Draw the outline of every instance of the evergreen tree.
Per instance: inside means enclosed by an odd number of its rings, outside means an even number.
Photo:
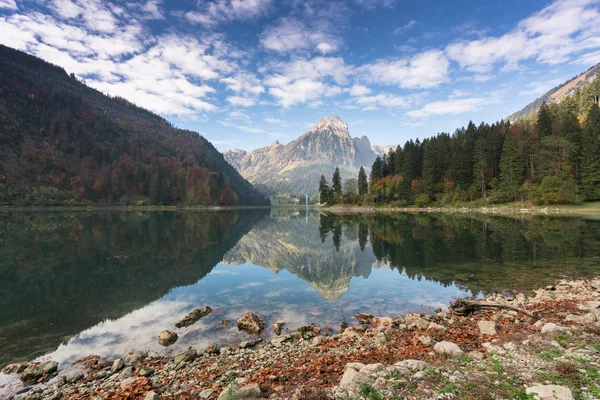
[[[329,187],[326,179],[324,175],[321,175],[319,186],[319,200],[321,204],[331,203],[331,191]]]
[[[508,132],[505,138],[502,155],[500,161],[500,189],[503,195],[509,199],[515,201],[519,198],[521,186],[524,178],[525,168],[515,136],[512,132]]]
[[[164,179],[164,174],[162,168],[157,168],[152,178],[149,189],[149,194],[152,204],[157,205],[161,204],[163,201],[163,194],[164,190],[163,188],[165,184]]]
[[[536,125],[537,132],[540,139],[552,135],[552,126],[553,122],[551,113],[547,104],[543,102],[538,112],[537,118]]]
[[[342,184],[340,172],[338,167],[337,166],[333,174],[332,181],[332,189],[334,201],[335,203],[341,202],[342,198]]]
[[[600,109],[596,103],[590,109],[587,115],[582,140],[581,169],[581,188],[586,200],[600,200]]]
[[[375,183],[381,179],[382,161],[381,157],[377,157],[372,166],[372,170],[371,170],[369,186],[372,187]]]
[[[358,194],[362,196],[367,194],[368,192],[368,183],[366,173],[363,167],[361,165],[358,175]]]

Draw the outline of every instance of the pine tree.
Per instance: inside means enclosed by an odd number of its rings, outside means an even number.
[[[319,200],[321,204],[323,204],[330,203],[331,191],[329,187],[326,179],[324,175],[321,175],[319,186]]]
[[[149,189],[149,194],[152,204],[156,205],[160,204],[163,200],[162,196],[163,192],[164,180],[164,176],[162,168],[158,168],[154,174],[151,181]]]
[[[362,196],[367,194],[368,192],[368,183],[366,173],[363,167],[361,165],[358,175],[358,194]]]
[[[513,133],[509,131],[506,135],[502,155],[500,161],[500,191],[508,198],[515,201],[518,199],[525,172],[525,165],[522,159],[517,141]]]
[[[552,135],[552,128],[553,120],[548,105],[544,102],[543,102],[538,112],[536,124],[537,132],[540,139]]]
[[[370,176],[370,186],[372,187],[377,181],[381,179],[382,161],[381,157],[377,157],[372,166],[372,168]]]
[[[583,129],[581,163],[581,188],[586,200],[600,200],[600,109],[596,103],[590,109],[586,118],[585,129]]]
[[[340,172],[338,167],[337,166],[333,174],[332,181],[332,191],[334,199],[334,202],[338,203],[341,202],[342,198],[342,184]]]

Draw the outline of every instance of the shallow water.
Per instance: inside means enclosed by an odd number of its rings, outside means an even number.
[[[0,213],[0,347],[0,366],[13,361],[47,357],[65,364],[92,353],[111,359],[137,347],[164,355],[191,346],[201,349],[210,343],[232,343],[250,338],[232,325],[218,326],[223,319],[237,320],[245,311],[253,311],[264,317],[268,326],[279,318],[286,320],[290,331],[313,322],[337,330],[343,320],[354,324],[353,315],[360,311],[381,315],[398,316],[410,311],[427,312],[446,305],[453,298],[495,291],[528,289],[549,284],[558,278],[591,276],[600,273],[600,220],[538,216],[522,219],[501,217],[416,214],[335,216],[306,210],[252,210],[191,213]],[[207,304],[216,310],[189,328],[177,329],[173,325],[189,311]],[[181,335],[177,343],[166,350],[155,343],[162,329],[173,329]],[[272,335],[268,328],[262,336]]]

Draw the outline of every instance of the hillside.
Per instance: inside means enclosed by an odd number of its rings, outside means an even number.
[[[266,205],[269,201],[260,194],[229,164],[210,142],[195,132],[175,128],[161,117],[119,98],[111,98],[87,86],[60,68],[28,54],[0,45],[0,203],[20,205],[105,204],[115,203],[130,204],[135,200],[155,204],[177,204]]]
[[[349,135],[348,125],[336,116],[329,116],[323,118],[310,130],[295,140],[286,145],[275,142],[271,145],[248,152],[239,149],[224,151],[224,157],[239,170],[241,174],[265,194],[284,193],[291,193],[301,195],[306,194],[311,195],[316,194],[319,177],[323,175],[330,178],[335,168],[339,167],[343,179],[356,178],[358,171],[361,166],[369,167],[377,157],[367,137],[353,138]]]
[[[562,100],[587,86],[591,84],[600,73],[600,63],[599,63],[581,74],[569,80],[562,84],[555,87],[524,107],[524,108],[508,116],[507,119],[512,122],[516,121],[520,117],[524,117],[529,115],[538,111],[543,102],[550,103],[560,103]]]

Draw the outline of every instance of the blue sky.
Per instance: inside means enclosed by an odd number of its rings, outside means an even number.
[[[521,108],[547,90],[600,62],[600,1],[596,0],[456,0],[452,1],[362,0],[335,1],[215,0],[181,1],[139,0],[0,0],[0,43],[26,51],[61,66],[85,80],[87,84],[109,94],[121,96],[162,115],[180,127],[198,131],[221,149],[232,148],[254,149],[278,140],[284,144],[302,134],[325,115],[336,114],[349,124],[351,136],[367,135],[373,144],[401,144],[410,138],[423,138],[443,131],[449,132],[472,121],[494,122]]]

